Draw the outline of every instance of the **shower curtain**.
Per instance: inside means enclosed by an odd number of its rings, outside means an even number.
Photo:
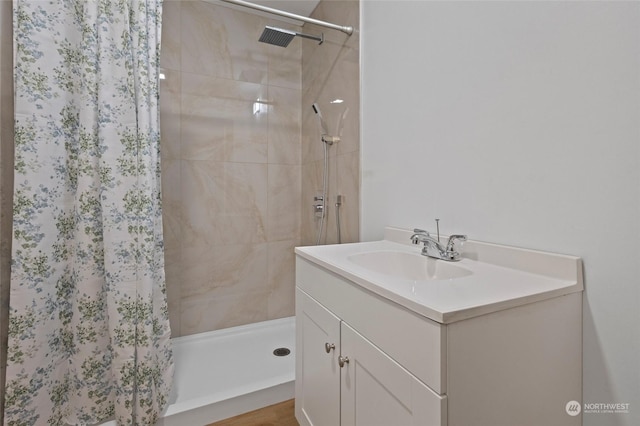
[[[15,160],[14,223],[5,419],[7,425],[90,425],[114,416],[119,425],[153,425],[168,401],[173,366],[165,288],[160,189],[158,73],[162,0],[14,0],[15,110]]]

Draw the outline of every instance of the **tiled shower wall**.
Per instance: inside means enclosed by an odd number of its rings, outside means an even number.
[[[294,315],[294,247],[300,243],[301,145],[301,39],[295,39],[286,49],[257,42],[266,24],[296,29],[285,23],[226,7],[198,1],[164,1],[161,67],[166,77],[161,83],[161,116],[166,270],[170,315],[173,337]]]
[[[322,0],[310,17],[344,26],[352,26],[357,30],[350,36],[337,31],[306,24],[303,31],[314,34],[324,32],[325,42],[321,45],[311,42],[302,44],[302,118],[303,122],[302,145],[302,230],[301,241],[304,246],[316,243],[319,221],[314,217],[312,209],[314,195],[322,191],[322,175],[324,156],[324,147],[320,138],[322,131],[317,117],[312,108],[314,102],[318,103],[330,134],[340,137],[340,141],[329,147],[329,179],[327,203],[327,220],[320,243],[337,243],[337,214],[340,219],[341,239],[342,243],[359,241],[359,183],[360,131],[359,127],[360,111],[359,72],[359,0],[334,1]],[[335,207],[337,195],[342,195],[342,204],[338,213]]]

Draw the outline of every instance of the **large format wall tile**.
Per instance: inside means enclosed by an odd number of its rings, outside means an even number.
[[[316,192],[322,190],[322,167],[324,155],[324,146],[320,140],[321,134],[326,132],[341,139],[328,149],[329,167],[327,206],[327,216],[321,243],[337,243],[337,224],[335,206],[337,195],[343,196],[343,203],[340,209],[341,232],[342,242],[359,241],[359,169],[360,141],[359,122],[360,111],[359,102],[359,36],[357,31],[351,36],[335,31],[325,30],[325,42],[319,46],[313,43],[302,45],[302,144],[301,151],[302,177],[301,240],[303,244],[315,244],[319,222],[309,207]],[[312,15],[314,18],[343,25],[350,25],[357,29],[359,25],[359,0],[321,1]],[[318,117],[310,107],[314,103],[319,104],[325,123],[325,129],[320,125]],[[304,31],[313,33],[323,30],[315,25],[304,25]]]
[[[268,293],[265,291],[236,294],[223,296],[211,295],[196,297],[184,298],[181,305],[181,331],[183,335],[187,335],[267,320],[268,316]]]
[[[164,159],[180,159],[181,147],[181,76],[179,71],[166,69],[162,71],[165,77],[160,83],[160,118],[161,140],[161,157]]]
[[[268,243],[268,274],[267,274],[269,294],[268,299],[268,314],[270,318],[277,318],[295,315],[295,260],[294,249],[298,242],[296,239]]]
[[[162,185],[163,217],[162,215],[163,225],[165,263],[165,269],[178,269],[181,262],[181,236],[182,210],[180,192],[180,160],[161,159],[162,173]]]
[[[275,165],[269,165],[268,172],[268,179],[269,183],[268,192],[268,205],[267,238],[268,242],[286,240],[297,240],[299,236],[300,210],[301,174],[301,168],[297,165]]]
[[[160,65],[162,69],[180,70],[181,66],[181,0],[164,0],[163,5],[161,47],[161,52]]]
[[[299,89],[292,89],[276,87],[269,87],[269,102],[268,111],[269,117],[268,134],[269,144],[268,149],[269,163],[274,164],[292,164],[299,165],[301,160],[301,120],[300,101],[301,93]]]
[[[219,296],[268,290],[268,284],[265,278],[267,274],[267,244],[261,244],[243,244],[195,248],[189,247],[184,249],[185,261],[182,277],[183,281],[181,297],[185,298]]]
[[[360,186],[360,167],[359,165],[360,155],[359,151],[354,151],[337,157],[337,173],[338,177],[337,188],[337,192],[342,195],[342,204],[340,208],[340,217],[342,237],[342,242],[350,242],[359,241],[359,234]]]
[[[243,12],[224,7],[215,6],[202,2],[189,1],[182,4],[181,36],[182,40],[182,71],[191,73],[204,74],[242,81],[247,81],[257,83],[267,83],[268,61],[267,46],[257,42],[263,28],[265,19]]]
[[[163,195],[165,203],[165,232],[168,297],[173,336],[178,336],[292,315],[294,310],[293,292],[294,276],[293,248],[300,243],[301,139],[301,40],[297,39],[286,49],[257,42],[265,24],[298,29],[263,17],[204,2],[165,2],[162,66],[166,77],[161,86],[161,109],[163,172]]]
[[[266,113],[254,111],[267,97],[268,88],[259,84],[243,82],[220,78],[195,75],[183,73],[182,94],[182,158],[197,160],[260,162],[267,163],[268,119]]]
[[[358,37],[305,24],[304,29],[264,17],[205,2],[166,2],[164,12],[163,50],[161,62],[165,76],[161,86],[161,116],[167,283],[173,336],[179,336],[294,314],[294,246],[315,243],[316,220],[313,215],[313,198],[322,188],[323,131],[341,137],[341,141],[329,148],[329,178],[328,217],[322,242],[336,242],[335,196],[344,195],[341,217],[343,242],[358,240],[359,164],[359,122]],[[324,44],[296,38],[286,49],[257,42],[266,24],[325,36]],[[358,26],[358,1],[322,1],[314,13],[315,18]],[[323,130],[311,107],[315,101],[320,105],[328,128]]]
[[[267,45],[269,57],[268,66],[268,84],[272,87],[281,87],[301,90],[301,66],[302,42],[309,42],[298,37],[293,39],[287,47],[283,48],[276,46]],[[301,30],[290,25],[279,23],[275,26],[281,28],[300,31]]]

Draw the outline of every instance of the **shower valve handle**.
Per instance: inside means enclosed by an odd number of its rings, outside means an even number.
[[[325,343],[325,349],[326,353],[330,353],[332,349],[335,349],[335,344],[326,342],[328,343]]]

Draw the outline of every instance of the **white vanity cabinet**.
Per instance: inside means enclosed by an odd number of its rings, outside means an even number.
[[[296,368],[296,417],[301,425],[326,426],[396,426],[409,425],[446,426],[446,395],[441,395],[432,388],[442,389],[442,326],[420,317],[396,305],[364,291],[337,276],[302,259],[297,259],[296,316],[297,351]],[[413,366],[422,377],[418,378],[402,364]],[[423,381],[431,381],[432,389]],[[340,356],[345,358],[341,369]]]
[[[298,355],[296,361],[296,377],[300,378],[296,383],[296,408],[298,420],[302,425],[340,425],[340,369],[338,365],[338,358],[340,351],[340,319],[300,290],[296,288],[296,327],[298,331],[296,335],[296,345]]]
[[[443,417],[446,413],[446,398],[437,394],[351,327],[343,322],[341,326],[341,346],[343,353],[348,354],[348,363],[341,370],[340,396],[341,394],[340,426],[366,426],[411,425],[440,426],[445,424]]]
[[[448,323],[440,323],[375,293],[298,253],[296,260],[296,418],[302,426],[505,426],[581,425],[581,416],[570,416],[565,411],[566,402],[581,399],[581,293],[577,292]]]
[[[296,375],[296,415],[301,425],[327,426],[338,425],[368,426],[411,425],[443,425],[441,417],[446,399],[438,395],[355,330],[330,312],[303,291],[298,288],[296,293],[297,315],[297,341],[298,359]],[[342,359],[340,353],[349,355]]]

